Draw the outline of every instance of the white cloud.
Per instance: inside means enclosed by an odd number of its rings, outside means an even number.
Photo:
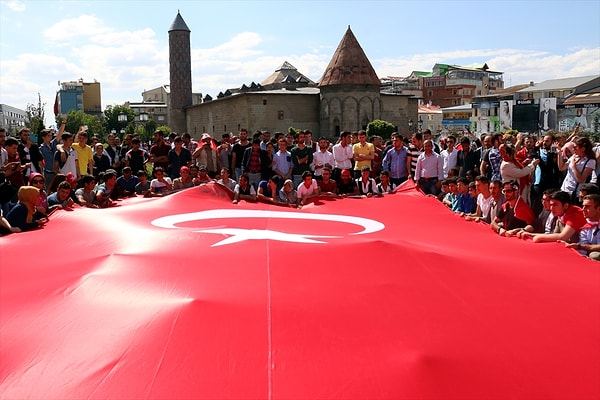
[[[515,49],[502,49],[494,50],[484,49],[463,51],[459,50],[444,52],[413,55],[407,58],[379,59],[371,61],[379,76],[407,76],[413,71],[431,71],[434,63],[444,63],[462,65],[470,65],[476,63],[487,63],[491,70],[504,72],[505,87],[532,82],[537,82],[552,79],[600,74],[600,48],[594,49],[573,49],[573,52],[561,55],[556,55],[540,51],[530,51]]]
[[[226,42],[213,48],[201,49],[192,49],[192,57],[193,63],[196,59],[199,63],[206,62],[210,62],[213,60],[229,60],[231,59],[238,60],[250,57],[254,57],[262,54],[262,51],[252,49],[262,43],[262,40],[259,34],[252,32],[244,32],[236,35]]]
[[[15,0],[10,1],[6,2],[6,6],[13,11],[18,12],[22,12],[26,10],[27,8],[25,3],[21,1]]]
[[[65,19],[58,22],[43,31],[44,38],[59,45],[67,45],[79,38],[86,37],[86,38],[109,34],[114,30],[104,25],[104,21],[93,15],[88,15],[84,14],[74,18]]]
[[[37,100],[37,92],[41,93],[43,101],[48,103],[47,112],[51,112],[58,81],[76,80],[82,78],[87,82],[95,80],[101,83],[103,106],[141,100],[141,91],[169,83],[169,59],[168,44],[150,28],[132,31],[115,29],[94,15],[82,15],[76,18],[64,19],[43,32],[45,50],[39,54],[23,53],[9,60],[0,61],[2,76],[0,86],[3,102],[21,108]],[[253,82],[260,83],[286,60],[314,81],[320,79],[335,50],[333,46],[309,48],[306,54],[287,53],[285,47],[280,54],[266,49],[271,39],[254,32],[242,32],[211,48],[200,48],[192,43],[192,83],[194,91],[215,96],[221,91]],[[482,49],[449,51],[371,59],[371,63],[379,76],[406,76],[414,70],[430,71],[436,62],[463,65],[486,62],[492,70],[504,72],[505,86],[565,77],[600,74],[600,48],[572,48],[566,54],[556,55],[545,52],[521,50],[508,48],[498,50]],[[62,45],[60,52],[55,49]],[[47,114],[47,122],[52,116]]]

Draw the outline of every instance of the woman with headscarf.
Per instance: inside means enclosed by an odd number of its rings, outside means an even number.
[[[531,176],[539,162],[539,159],[535,159],[525,165],[515,158],[515,151],[513,146],[509,144],[501,144],[499,149],[502,159],[500,170],[503,182],[514,181],[512,180],[519,182],[520,188],[520,195],[527,204],[530,204],[530,194],[532,181]]]
[[[30,230],[44,225],[48,220],[45,218],[34,219],[35,210],[40,198],[39,191],[36,187],[28,186],[22,186],[18,192],[18,198],[19,202],[12,208],[6,216],[6,218],[12,227],[17,227],[24,231]]]
[[[47,207],[48,209],[47,200],[47,195],[44,189],[45,187],[45,179],[43,175],[39,173],[34,172],[29,175],[29,185],[35,187],[39,189],[39,201],[36,207],[36,212],[35,217],[39,218],[47,216]]]

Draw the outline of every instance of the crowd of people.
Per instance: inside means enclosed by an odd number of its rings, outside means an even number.
[[[486,223],[500,235],[531,239],[535,242],[562,241],[593,259],[600,260],[600,240],[596,239],[600,217],[600,191],[598,185],[600,146],[596,146],[586,137],[547,134],[539,138],[529,135],[504,135],[499,133],[474,137],[468,131],[459,136],[448,135],[435,142],[429,130],[413,134],[409,139],[395,132],[387,143],[379,135],[368,138],[365,131],[342,131],[334,144],[324,137],[314,138],[309,130],[287,133],[258,131],[251,135],[243,128],[237,135],[226,133],[218,140],[205,132],[197,143],[188,133],[166,135],[161,130],[154,131],[152,144],[144,144],[137,135],[126,135],[123,139],[109,133],[106,145],[89,136],[86,127],[82,126],[75,135],[64,131],[65,119],[57,133],[48,129],[41,131],[41,144],[31,142],[29,128],[20,129],[17,138],[7,137],[5,130],[0,128],[0,199],[3,233],[23,231],[45,225],[52,210],[77,206],[96,208],[110,207],[120,198],[132,196],[163,196],[175,191],[211,182],[219,183],[232,191],[234,205],[242,201],[258,201],[300,208],[318,197],[379,196],[395,193],[403,183],[409,181],[426,195],[436,197],[452,211],[470,221]]]

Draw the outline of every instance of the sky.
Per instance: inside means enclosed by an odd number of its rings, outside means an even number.
[[[358,1],[354,0],[336,1],[47,1],[0,0],[0,103],[23,109],[30,103],[37,104],[38,92],[46,106],[46,125],[54,124],[52,110],[59,81],[85,80],[101,82],[102,107],[142,100],[141,92],[169,83],[168,30],[179,10],[191,31],[192,91],[215,97],[221,91],[253,82],[261,83],[286,60],[315,82],[319,80],[348,27],[352,30],[379,77],[406,76],[413,71],[430,71],[436,63],[454,64],[462,66],[487,63],[491,70],[504,72],[505,87],[560,78],[596,75],[600,74],[600,0],[560,1]]]

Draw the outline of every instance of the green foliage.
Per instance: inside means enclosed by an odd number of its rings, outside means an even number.
[[[112,106],[108,105],[104,111],[104,116],[103,125],[105,129],[105,132],[110,132],[114,130],[119,133],[122,130],[126,130],[126,128],[130,123],[134,121],[135,117],[135,111],[130,108],[123,105],[118,105]],[[122,122],[119,121],[119,114],[123,114],[127,116],[127,120]]]
[[[390,138],[392,133],[396,130],[395,126],[391,123],[383,120],[374,120],[367,125],[366,133],[370,137],[375,135],[380,136],[385,140]]]
[[[161,130],[163,133],[164,131],[165,136],[168,136],[171,132],[172,131],[171,128],[165,125],[161,125],[154,128],[151,133],[152,133],[156,130]]]
[[[288,133],[290,133],[294,135],[295,137],[296,133],[300,130],[296,128],[290,126],[288,129]]]
[[[44,119],[45,114],[44,109],[46,103],[42,103],[41,96],[38,92],[38,105],[28,104],[26,111],[28,122],[29,120],[28,126],[34,134],[39,134],[44,128],[45,130]]]
[[[76,134],[81,126],[88,125],[88,137],[97,136],[100,142],[105,142],[105,133],[102,122],[94,115],[87,114],[82,110],[71,110],[67,115],[67,119],[65,131],[73,134]],[[61,116],[56,117],[57,126],[61,126]]]

